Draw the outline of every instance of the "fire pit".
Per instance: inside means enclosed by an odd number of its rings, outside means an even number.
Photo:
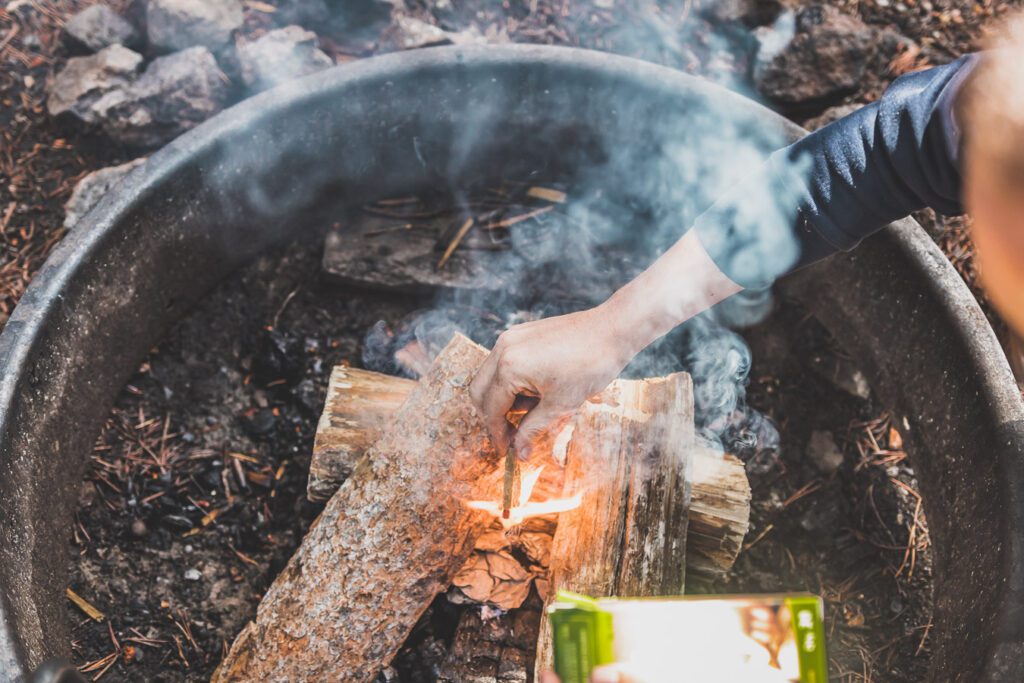
[[[0,481],[0,581],[4,627],[0,637],[0,667],[6,680],[18,680],[48,658],[65,656],[68,637],[63,615],[67,534],[86,455],[118,389],[161,333],[221,278],[265,248],[289,238],[289,228],[367,201],[477,180],[545,173],[570,177],[626,156],[632,177],[608,176],[618,192],[648,194],[665,168],[667,132],[685,130],[685,119],[728,107],[755,138],[762,130],[797,138],[802,131],[741,97],[674,71],[614,56],[567,49],[514,46],[482,49],[442,48],[377,58],[324,73],[249,100],[166,147],[86,218],[54,254],[25,295],[0,338],[0,354],[5,370],[0,386],[0,446],[4,471]],[[844,339],[899,422],[914,459],[936,548],[933,679],[1016,680],[1024,676],[1024,598],[1020,594],[1024,523],[1018,498],[1024,472],[1017,459],[1024,448],[1024,410],[1002,353],[980,310],[951,267],[914,222],[906,222],[866,243],[859,251],[793,277],[785,287]]]

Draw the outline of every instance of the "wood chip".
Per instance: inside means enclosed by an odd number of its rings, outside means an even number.
[[[66,596],[85,614],[95,621],[100,622],[104,621],[105,616],[102,612],[76,593],[70,588],[66,588]]]
[[[539,186],[534,186],[528,189],[527,195],[530,197],[554,203],[565,203],[567,196],[566,192]]]
[[[467,219],[460,228],[440,259],[437,265],[437,269],[441,270],[450,258],[458,246],[474,224],[474,220],[472,217]]]
[[[247,0],[243,3],[245,7],[253,10],[269,14],[277,11],[276,7],[267,3],[256,0]]]
[[[555,207],[550,206],[537,209],[521,214],[517,215],[495,222],[485,224],[481,227],[486,230],[491,230],[507,228],[519,223],[536,217],[542,215],[551,211]]]

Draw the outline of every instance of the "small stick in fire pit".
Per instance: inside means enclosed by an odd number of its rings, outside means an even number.
[[[502,504],[502,518],[506,520],[510,518],[513,501],[518,500],[521,483],[519,460],[511,441],[506,451]]]
[[[514,503],[520,499],[521,487],[522,483],[519,459],[514,446],[515,431],[530,408],[536,405],[537,401],[535,397],[520,395],[515,398],[513,405],[505,416],[509,426],[508,445],[506,449],[502,504],[502,519],[509,520]],[[517,535],[518,530],[514,527],[509,530],[510,535]]]

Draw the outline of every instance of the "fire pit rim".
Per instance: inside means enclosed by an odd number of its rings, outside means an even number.
[[[337,67],[277,88],[240,103],[167,145],[131,174],[78,224],[53,252],[29,286],[0,337],[0,422],[0,471],[25,478],[25,470],[11,470],[18,443],[11,422],[23,388],[33,381],[33,351],[51,333],[63,305],[63,292],[117,237],[118,225],[135,209],[158,199],[163,187],[235,129],[269,120],[304,100],[312,100],[354,83],[401,79],[427,66],[466,69],[510,62],[592,70],[611,80],[618,78],[644,81],[648,87],[672,93],[696,93],[752,111],[781,128],[794,140],[805,131],[736,93],[672,69],[626,57],[575,48],[523,45],[466,47],[439,47],[380,56]],[[853,262],[869,260],[873,252],[889,248],[915,267],[947,318],[952,334],[964,345],[991,418],[987,425],[1024,425],[1024,410],[999,344],[976,302],[950,264],[917,224],[905,219],[864,245],[856,255],[838,257]],[[1000,649],[1020,653],[1024,636],[1008,627],[1024,604],[1015,581],[1024,530],[1019,511],[1012,511],[997,531],[1004,575],[995,590],[1006,591],[1007,599],[995,616],[1001,634],[985,644],[989,660]],[[11,617],[11,602],[19,598],[6,590],[0,593],[0,667],[2,680],[22,678],[29,672],[28,658]],[[1021,462],[1013,457],[1024,452],[1024,429],[1006,432],[1007,449],[997,454],[994,466],[1002,484],[1003,502],[1009,507],[1018,501],[1017,487],[1024,479]],[[29,492],[14,500],[4,502],[0,514],[3,524],[32,526],[35,520],[17,515],[32,508],[27,504],[36,483],[32,480]],[[987,666],[987,680],[997,680],[1008,671],[1005,656]],[[798,286],[788,287],[814,308],[813,298]],[[9,577],[20,568],[7,566],[0,574]],[[821,278],[820,268],[800,278]],[[46,460],[36,463],[36,473],[45,470]],[[42,542],[63,542],[49,537]],[[937,623],[936,631],[949,626]]]

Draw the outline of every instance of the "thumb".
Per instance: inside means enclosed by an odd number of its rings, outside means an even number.
[[[523,460],[528,460],[531,455],[532,448],[549,427],[560,420],[566,415],[565,411],[559,409],[543,399],[531,410],[524,417],[515,435],[514,444],[518,457]]]

